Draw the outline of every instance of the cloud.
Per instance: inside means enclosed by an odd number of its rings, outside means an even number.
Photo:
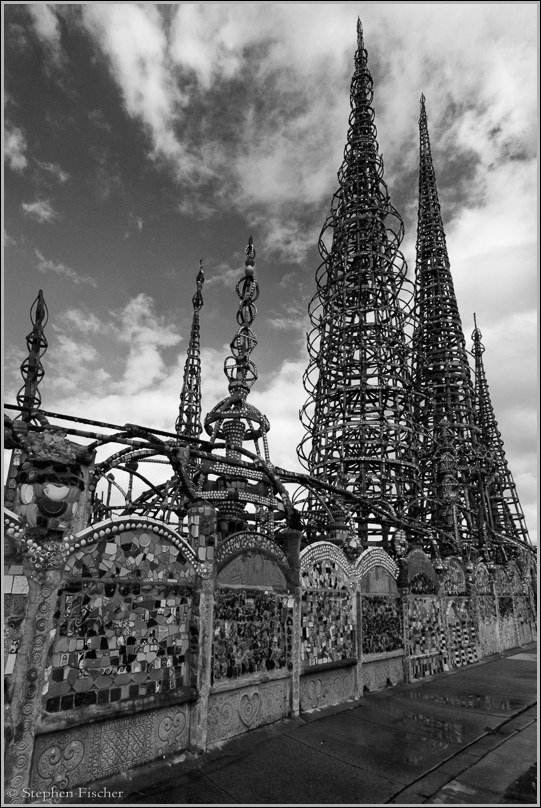
[[[270,254],[302,264],[315,240],[314,214],[329,200],[337,184],[335,173],[340,166],[349,110],[348,88],[353,66],[354,37],[357,9],[337,3],[330,17],[327,4],[179,4],[166,16],[152,6],[97,4],[82,7],[83,25],[108,57],[112,74],[122,93],[128,114],[141,121],[150,139],[150,156],[167,167],[182,185],[179,209],[184,215],[210,216],[218,209],[235,209],[260,227],[260,242]],[[414,6],[403,14],[392,4],[366,7],[363,13],[370,66],[375,77],[376,118],[391,188],[398,201],[411,202],[411,182],[417,161],[417,103],[422,90],[427,95],[436,156],[442,155],[449,176],[440,171],[448,215],[473,202],[471,172],[478,178],[478,196],[483,197],[482,171],[490,157],[498,163],[517,159],[535,147],[535,38],[531,32],[532,12],[522,7],[514,14],[505,6],[498,15],[488,15],[483,7],[472,7],[465,32],[463,12],[452,5]]]
[[[98,43],[110,61],[112,72],[123,93],[125,106],[128,114],[141,120],[145,126],[151,138],[152,146],[151,154],[155,157],[165,157],[173,163],[178,175],[209,176],[212,172],[191,155],[175,134],[175,119],[184,102],[184,98],[175,79],[167,54],[167,38],[162,26],[162,17],[154,6],[144,6],[108,4],[84,6],[82,10],[84,24],[87,30]]]
[[[114,314],[115,322],[115,332],[117,339],[129,346],[129,353],[125,362],[121,385],[122,389],[129,394],[138,393],[154,385],[165,377],[167,369],[160,351],[164,348],[176,345],[180,342],[181,338],[172,324],[166,322],[164,317],[156,315],[154,300],[145,294],[140,294],[129,302],[123,310]]]
[[[243,262],[239,253],[239,259],[238,266],[232,267],[227,263],[218,264],[212,271],[212,273],[205,271],[205,285],[207,289],[214,286],[224,286],[230,288],[242,277],[243,269],[241,269]]]
[[[112,131],[111,126],[107,121],[102,110],[100,109],[93,109],[88,114],[89,120],[98,128],[102,130],[110,133]]]
[[[291,303],[284,303],[282,306],[282,314],[266,316],[266,321],[273,329],[281,331],[289,330],[302,332],[303,336],[310,328],[308,313],[303,301],[298,301]]]
[[[45,162],[36,161],[39,167],[43,170],[53,175],[58,182],[63,184],[69,180],[70,175],[61,168],[58,164]]]
[[[3,234],[3,242],[5,247],[8,246],[16,246],[17,244],[16,240],[8,234],[4,227]]]
[[[4,158],[10,168],[14,171],[19,173],[23,171],[29,163],[25,154],[27,147],[26,139],[21,129],[7,123],[4,132]]]
[[[33,202],[29,203],[22,203],[22,208],[26,216],[34,219],[40,223],[50,223],[61,218],[60,214],[55,211],[49,199],[37,199]]]
[[[134,214],[130,211],[128,214],[128,224],[127,229],[124,235],[124,240],[130,237],[134,232],[141,233],[144,222],[142,218]]]
[[[40,272],[47,273],[51,272],[63,277],[70,279],[76,285],[83,283],[88,284],[94,287],[97,287],[97,283],[95,279],[88,275],[82,275],[71,268],[61,263],[56,263],[51,260],[47,259],[37,250],[34,250],[39,260],[37,265]]]
[[[41,3],[27,5],[26,8],[32,20],[34,31],[37,36],[46,47],[51,60],[58,65],[62,64],[63,58],[60,29],[57,17],[53,9],[50,4]]]

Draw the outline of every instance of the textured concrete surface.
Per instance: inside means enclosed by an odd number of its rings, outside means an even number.
[[[63,800],[75,804],[191,805],[232,804],[356,804],[363,805],[386,804],[533,804],[537,802],[537,653],[533,645],[508,651],[456,672],[441,674],[428,680],[369,694],[362,699],[261,728],[217,745],[201,756],[183,754],[92,784],[96,787],[123,792],[115,799]]]

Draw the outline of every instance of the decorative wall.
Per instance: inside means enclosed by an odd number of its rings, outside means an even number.
[[[387,655],[384,658],[373,660],[367,663],[363,662],[362,670],[363,682],[363,691],[368,692],[376,691],[402,683],[404,680],[404,658],[403,652],[397,655]]]
[[[86,725],[72,729],[41,735],[36,738],[32,768],[30,788],[34,790],[46,790],[55,785],[58,789],[63,790],[120,772],[186,748],[189,736],[189,705],[176,705],[169,707]]]
[[[499,644],[497,626],[497,616],[495,599],[493,595],[486,594],[482,594],[476,597],[476,603],[478,619],[478,632],[479,652],[480,658],[499,652]]]
[[[305,711],[341,703],[354,697],[355,681],[355,665],[342,668],[333,668],[316,672],[309,671],[301,676],[300,685],[300,701],[301,709]]]
[[[291,669],[293,630],[293,597],[248,589],[218,589],[215,596],[212,662],[212,684],[227,680],[234,680],[248,674]]]
[[[212,693],[209,698],[208,713],[208,733],[207,739],[210,744],[242,733],[260,726],[275,722],[288,715],[289,709],[291,681],[288,677],[264,684]]]
[[[515,607],[517,619],[519,641],[519,645],[523,645],[536,640],[537,636],[536,629],[536,618],[530,598],[527,594],[515,596]]]
[[[356,658],[356,635],[353,610],[354,592],[358,577],[354,568],[350,566],[343,553],[331,543],[321,542],[309,547],[301,553],[301,584],[303,588],[301,606],[301,666],[306,667]]]
[[[401,598],[377,595],[363,595],[361,599],[362,637],[362,651],[363,657],[369,654],[380,654],[397,651],[404,648],[402,603]]]
[[[309,666],[355,658],[356,654],[351,598],[348,593],[342,595],[330,592],[305,591],[302,596],[301,615],[301,665]]]
[[[80,581],[73,581],[60,591],[56,616],[59,626],[53,648],[48,678],[44,690],[45,708],[48,713],[75,709],[81,706],[100,705],[172,691],[188,684],[187,663],[192,594],[190,587],[126,583],[122,584]]]
[[[410,595],[407,599],[408,603],[408,621],[409,635],[407,641],[407,652],[409,659],[409,676],[412,681],[442,672],[448,668],[444,661],[445,655],[445,640],[440,601],[434,596],[423,597]]]
[[[500,650],[505,650],[514,647],[518,644],[517,632],[516,631],[513,599],[513,595],[505,595],[497,598],[498,610],[498,622],[500,642]]]
[[[56,611],[57,631],[46,671],[43,692],[45,711],[51,713],[74,710],[81,707],[100,706],[105,711],[107,705],[132,699],[171,692],[189,684],[189,647],[194,567],[173,544],[152,532],[111,523],[108,534],[104,527],[98,541],[76,551],[68,559],[63,573],[68,582],[59,590]]]
[[[446,609],[447,637],[447,662],[451,669],[457,668],[477,661],[479,657],[478,642],[478,631],[471,601],[463,596],[447,600]]]

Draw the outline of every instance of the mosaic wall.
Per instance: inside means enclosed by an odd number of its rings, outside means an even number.
[[[213,657],[212,662],[212,682],[217,683],[223,680],[234,679],[246,674],[290,668],[291,662],[293,635],[293,598],[271,594],[257,590],[239,589],[218,589],[215,596]]]
[[[437,594],[437,588],[434,581],[424,572],[419,572],[409,581],[409,589],[412,594],[420,595],[429,594]]]
[[[131,583],[122,584],[90,582],[73,582],[59,592],[58,612],[59,628],[56,636],[44,691],[46,711],[70,710],[84,705],[105,704],[174,690],[187,684],[187,657],[191,611],[191,589],[179,586],[156,587]]]
[[[404,657],[401,655],[372,661],[367,663],[363,663],[362,669],[363,685],[363,690],[370,692],[378,691],[389,686],[394,686],[404,681]]]
[[[524,595],[516,595],[515,602],[519,634],[519,644],[522,645],[536,640],[535,617],[529,597]]]
[[[30,786],[34,790],[50,790],[53,784],[60,790],[65,790],[115,774],[158,758],[184,750],[188,746],[189,723],[189,705],[175,705],[170,707],[85,725],[73,729],[38,736],[36,740]]]
[[[335,590],[347,590],[349,580],[344,570],[336,563],[334,559],[324,558],[314,562],[305,568],[301,569],[301,586],[305,588]],[[322,550],[328,550],[325,546]]]
[[[102,578],[109,577],[121,580],[130,577],[139,579],[143,582],[156,582],[193,583],[195,576],[194,567],[182,555],[178,548],[170,543],[160,543],[159,537],[142,530],[133,530],[110,535],[70,556],[66,565],[65,575],[70,577]]]
[[[355,631],[353,620],[351,599],[348,593],[342,594],[309,590],[303,592],[301,606],[301,666],[307,666],[332,662],[356,657]]]
[[[402,603],[400,598],[378,595],[367,596],[363,595],[361,599],[362,641],[362,650],[363,656],[367,654],[385,653],[395,651],[404,648]]]
[[[477,661],[479,657],[478,648],[478,637],[477,630],[470,604],[465,598],[448,603],[447,610],[448,645],[448,662],[451,668],[455,668],[470,664]]]
[[[307,673],[301,676],[300,683],[300,706],[302,710],[315,709],[342,703],[354,697],[355,677],[355,665],[345,668],[337,668],[321,671],[316,674]]]
[[[445,560],[444,565],[444,570],[441,582],[443,593],[447,595],[466,595],[466,578],[465,571],[462,564],[456,558],[450,557]]]
[[[498,623],[499,627],[500,647],[502,651],[506,649],[515,647],[518,643],[518,639],[516,635],[513,602],[513,598],[510,594],[509,596],[502,596],[498,597],[498,601],[499,619]]]
[[[496,628],[496,606],[494,597],[491,595],[481,595],[476,598],[478,617],[478,629],[480,656],[482,657],[499,652],[499,646]]]
[[[207,740],[209,744],[232,737],[251,729],[278,721],[289,714],[290,687],[290,679],[286,678],[253,687],[240,688],[230,691],[211,693],[208,704],[208,736]]]
[[[436,598],[424,597],[414,597],[408,596],[408,619],[409,629],[408,646],[410,673],[411,680],[414,680],[439,673],[446,669],[444,663],[445,641],[442,629],[441,610],[440,602]]]
[[[47,669],[44,690],[45,710],[50,713],[75,709],[83,706],[102,705],[173,691],[188,684],[188,657],[192,600],[192,588],[184,585],[195,578],[193,567],[174,546],[143,530],[129,530],[110,535],[70,556],[66,565],[65,576],[72,579],[59,591],[56,615],[58,628]]]
[[[4,567],[3,589],[4,593],[4,675],[10,675],[13,671],[22,637],[22,625],[25,618],[28,597],[28,582],[23,573],[23,566],[15,563]]]

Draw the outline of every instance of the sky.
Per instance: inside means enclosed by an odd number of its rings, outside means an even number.
[[[4,378],[6,402],[14,403],[30,325],[29,308],[41,287],[49,310],[42,409],[121,424],[130,422],[173,431],[178,409],[199,260],[205,261],[201,330],[204,414],[228,394],[222,366],[237,328],[235,283],[244,275],[244,247],[253,235],[260,294],[253,328],[260,342],[252,355],[260,373],[249,400],[270,419],[269,445],[273,464],[299,471],[295,448],[304,434],[297,414],[305,398],[307,306],[316,289],[317,239],[329,210],[346,141],[357,16],[361,17],[374,85],[374,108],[387,185],[407,231],[401,247],[414,277],[417,208],[419,96],[425,94],[433,155],[453,277],[468,348],[475,311],[485,346],[485,367],[496,416],[532,539],[536,540],[537,346],[537,3],[163,3],[4,4]]]

